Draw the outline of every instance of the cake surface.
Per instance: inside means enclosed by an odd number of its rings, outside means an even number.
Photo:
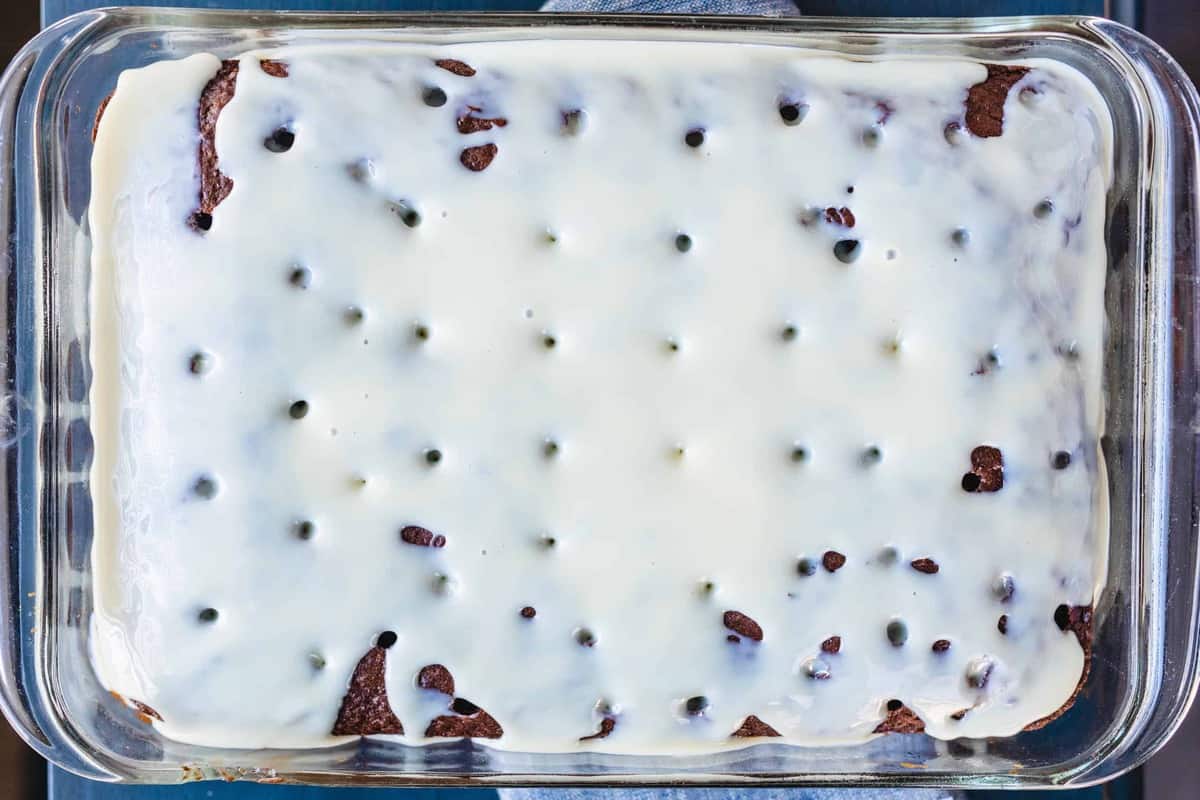
[[[1093,603],[1104,575],[1108,531],[1101,435],[1105,196],[1111,176],[1110,120],[1102,98],[1083,76],[1054,62],[991,65],[953,60],[854,61],[782,46],[583,40],[443,45],[337,45],[168,61],[124,73],[97,123],[90,222],[93,245],[94,661],[100,680],[170,738],[224,747],[311,747],[374,734],[416,744],[465,735],[510,750],[681,754],[771,741],[820,746],[919,730],[939,738],[1013,735],[1067,709],[1090,659]]]

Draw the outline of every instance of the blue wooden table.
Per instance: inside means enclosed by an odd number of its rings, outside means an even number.
[[[401,800],[498,800],[496,791],[488,789],[460,790],[343,789],[210,783],[163,787],[127,787],[91,782],[52,767],[49,771],[48,786],[50,800]],[[814,15],[882,16],[900,14],[908,16],[974,16],[1027,14],[1104,14],[1106,0],[795,0],[803,13]],[[374,11],[383,10],[535,10],[542,0],[135,0],[137,6],[187,6],[205,8],[235,8]],[[1136,772],[1100,788],[1055,794],[1064,800],[1141,800],[1141,778]],[[75,12],[116,3],[91,0],[42,0],[42,26]],[[972,795],[972,800],[1016,800],[1034,794],[1022,792],[983,792]],[[782,792],[775,790],[750,790],[743,793],[746,800],[777,800]],[[1114,0],[1113,7],[1128,7],[1133,0]],[[596,791],[595,798],[611,797],[615,792]],[[903,800],[904,792],[897,792],[897,800]]]

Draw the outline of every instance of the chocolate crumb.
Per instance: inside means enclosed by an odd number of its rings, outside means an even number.
[[[749,715],[743,721],[739,728],[730,734],[731,737],[744,738],[773,737],[779,737],[781,734],[768,724],[763,721],[755,715]]]
[[[143,723],[148,725],[152,724],[154,720],[163,721],[162,717],[157,711],[147,704],[132,698],[126,698],[118,692],[113,690],[109,690],[110,695],[114,697],[118,702],[134,710],[139,720]]]
[[[115,93],[109,92],[100,102],[95,113],[93,126],[91,133],[91,140],[93,143],[96,141],[101,120],[108,106]]]
[[[828,223],[849,228],[853,228],[856,223],[855,216],[849,208],[845,207],[837,208],[829,207],[824,210],[824,219]]]
[[[961,721],[966,715],[970,709],[968,708],[964,708],[954,712],[949,715],[950,719],[957,721]]]
[[[282,61],[270,59],[260,59],[260,66],[263,72],[277,78],[285,78],[289,76],[289,67],[287,63]]]
[[[986,688],[995,665],[991,658],[984,656],[973,658],[968,664],[965,673],[966,682],[970,688],[977,689]]]
[[[489,714],[473,704],[468,704],[476,710],[470,715],[445,715],[437,717],[431,721],[425,732],[425,736],[431,738],[500,738],[503,734],[503,730],[499,723]]]
[[[1009,66],[993,64],[985,64],[987,75],[986,79],[970,87],[965,102],[965,119],[968,130],[973,134],[980,137],[996,137],[1002,135],[1004,118],[1004,107],[1007,96],[1012,86],[1027,74],[1029,68],[1018,66]]]
[[[446,538],[442,535],[435,535],[429,530],[419,526],[413,525],[403,527],[399,535],[403,541],[409,544],[420,546],[438,548],[444,547],[446,543]]]
[[[730,610],[724,612],[723,623],[725,627],[747,638],[757,641],[763,641],[763,631],[759,624],[750,617],[739,611]]]
[[[476,74],[476,70],[464,62],[453,59],[439,59],[434,62],[437,67],[448,71],[456,75],[464,77],[471,77]]]
[[[149,705],[135,699],[129,698],[128,702],[137,712],[140,720],[146,724],[150,724],[152,720],[163,721],[163,717],[153,708]]]
[[[1054,619],[1060,630],[1074,632],[1078,641],[1085,652],[1090,651],[1092,640],[1092,606],[1072,606],[1060,605],[1055,610]]]
[[[911,561],[911,567],[917,571],[926,574],[937,574],[940,568],[935,560],[928,558],[919,558]]]
[[[885,631],[887,637],[892,646],[897,647],[901,647],[906,643],[908,636],[908,628],[904,621],[897,619],[893,619],[887,625]]]
[[[962,488],[969,492],[997,492],[1003,487],[1003,460],[1001,451],[997,448],[986,445],[981,445],[974,448],[970,454],[971,472],[965,474],[962,479]]]
[[[820,648],[821,651],[828,654],[836,654],[840,652],[841,644],[842,641],[840,636],[835,635],[828,638],[821,643]]]
[[[580,737],[578,741],[586,741],[606,738],[611,734],[615,727],[615,719],[609,715],[600,720],[598,732],[589,735]]]
[[[490,165],[498,152],[498,147],[494,144],[489,143],[464,149],[460,155],[460,162],[468,169],[474,172],[482,171]]]
[[[1055,470],[1063,470],[1070,466],[1071,462],[1071,454],[1066,451],[1057,451],[1052,458],[1052,465]]]
[[[295,133],[287,127],[279,127],[273,131],[271,135],[264,140],[264,146],[268,151],[279,154],[289,151],[295,143]]]
[[[232,191],[233,181],[219,170],[215,141],[217,121],[223,109],[234,96],[239,68],[238,60],[224,60],[215,75],[206,85],[201,94],[198,106],[200,187],[198,212],[209,215],[208,223],[211,227],[211,213]],[[195,215],[196,226],[202,230],[208,229],[200,225]]]
[[[846,556],[836,551],[830,550],[824,553],[822,557],[822,564],[828,572],[833,573],[837,571],[845,565],[846,561]]]
[[[1061,604],[1056,609],[1053,616],[1055,623],[1060,630],[1065,631],[1069,629],[1070,623],[1070,609],[1066,604]]]
[[[520,616],[526,619],[533,619],[536,615],[536,609],[531,606],[524,606],[520,611]]]
[[[453,677],[449,670],[442,664],[431,664],[421,668],[416,677],[416,684],[419,688],[437,691],[453,698],[455,691],[455,685]]]
[[[741,638],[734,634],[728,634],[726,637],[726,641],[732,643],[736,644],[741,642]]]
[[[388,701],[385,680],[386,650],[383,646],[375,645],[359,661],[354,671],[338,712],[331,734],[337,736],[345,735],[404,734],[403,726],[392,710]]]
[[[941,653],[949,650],[951,646],[951,642],[946,639],[939,639],[934,641],[931,650],[936,653]]]
[[[477,132],[490,130],[494,127],[503,127],[507,125],[507,119],[502,117],[492,118],[485,118],[472,116],[468,113],[458,117],[456,123],[457,129],[460,134],[469,134]]]
[[[687,699],[684,705],[686,713],[691,716],[696,716],[703,715],[710,705],[708,698],[704,696],[695,696]]]
[[[997,623],[997,627],[999,631],[1002,635],[1006,635],[1008,628],[1008,615],[1005,614],[1000,616]]]
[[[877,725],[873,732],[881,734],[896,733],[922,733],[925,729],[925,725],[919,716],[900,701],[894,699],[887,702],[886,706],[887,714],[884,720]]]

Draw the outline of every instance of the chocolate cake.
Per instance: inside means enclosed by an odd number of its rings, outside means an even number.
[[[856,62],[784,47],[596,41],[470,44],[428,45],[287,49],[168,62],[130,73],[96,111],[92,226],[98,339],[93,344],[97,430],[93,485],[114,487],[97,498],[96,670],[121,701],[172,738],[224,746],[323,746],[342,737],[389,735],[418,744],[463,737],[514,750],[668,753],[751,745],[746,738],[810,744],[887,734],[988,737],[1038,730],[1064,715],[1087,686],[1106,492],[1098,458],[1105,192],[1110,178],[1110,118],[1085,79],[1062,65],[896,60]],[[479,704],[457,695],[456,674]]]

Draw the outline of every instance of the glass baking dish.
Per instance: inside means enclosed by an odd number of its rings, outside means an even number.
[[[4,230],[0,419],[3,483],[0,560],[0,702],[9,721],[36,751],[70,771],[101,780],[156,783],[212,778],[323,784],[454,785],[785,785],[1080,786],[1104,780],[1142,763],[1170,736],[1188,709],[1197,687],[1198,595],[1200,591],[1196,440],[1200,416],[1197,345],[1198,97],[1179,67],[1155,44],[1119,24],[1100,19],[1055,17],[964,20],[779,19],[633,16],[331,14],[114,9],[77,14],[45,30],[18,54],[0,81],[0,227]],[[1008,738],[943,742],[921,735],[892,735],[853,747],[805,748],[770,743],[708,756],[666,757],[498,752],[466,741],[420,748],[369,739],[326,749],[257,751],[197,747],[166,740],[99,684],[89,661],[91,498],[90,494],[88,232],[90,134],[97,108],[123,69],[207,50],[225,58],[259,46],[329,41],[458,41],[534,39],[550,36],[767,43],[870,59],[892,55],[954,56],[980,60],[1047,58],[1067,63],[1089,76],[1109,103],[1115,126],[1115,182],[1108,196],[1105,365],[1106,417],[1102,447],[1110,481],[1111,529],[1106,585],[1096,607],[1093,667],[1080,699],[1070,713],[1042,730]]]

